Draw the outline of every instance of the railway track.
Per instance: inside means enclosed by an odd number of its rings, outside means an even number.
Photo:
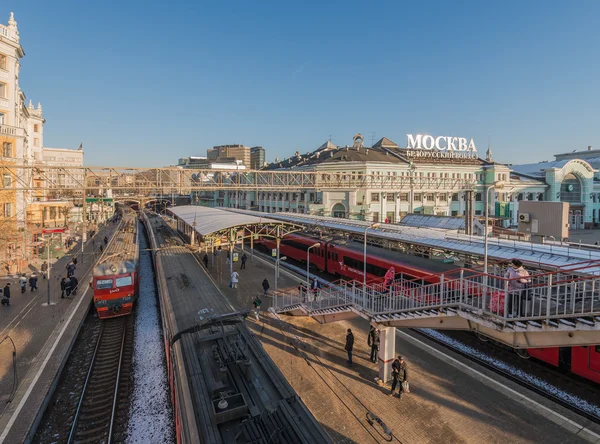
[[[71,443],[109,443],[123,441],[128,408],[131,363],[133,348],[133,324],[131,315],[117,318],[109,319],[103,321],[80,395],[66,442]]]

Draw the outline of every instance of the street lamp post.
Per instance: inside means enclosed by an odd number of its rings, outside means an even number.
[[[364,229],[364,240],[363,263],[363,291],[366,291],[367,279],[367,233],[368,229],[373,228],[378,228],[380,225],[380,223],[374,223]]]
[[[308,247],[307,252],[307,270],[306,279],[307,283],[306,287],[307,295],[307,301],[308,299],[308,293],[310,289],[310,276],[309,272],[310,266],[310,258],[309,253],[310,255],[310,249],[314,248],[315,247],[320,247],[321,244],[318,242]]]
[[[277,292],[278,288],[278,281],[280,262],[283,261],[284,261],[288,258],[285,256],[283,256],[276,259],[275,276],[275,289]]]
[[[485,216],[484,237],[484,273],[487,277],[488,269],[488,234],[489,212],[490,191],[495,190],[503,189],[505,183],[498,181],[488,187],[486,191],[484,212]]]
[[[51,304],[51,281],[50,283],[51,275],[50,256],[51,242],[53,238],[53,234],[52,234],[49,241],[48,240],[47,257],[47,261],[48,267],[47,274],[46,279],[47,277],[47,303],[49,307]]]

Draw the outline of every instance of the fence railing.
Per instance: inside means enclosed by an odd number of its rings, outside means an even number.
[[[586,265],[548,273],[542,273],[510,279],[495,275],[469,272],[469,270],[460,270],[457,277],[453,272],[448,278],[444,275],[439,275],[439,282],[426,284],[413,280],[398,279],[390,285],[376,283],[365,286],[359,281],[343,281],[334,286],[307,292],[303,290],[281,293],[275,297],[274,308],[279,311],[296,304],[301,304],[309,311],[347,305],[351,305],[372,316],[431,309],[458,308],[501,321],[515,321],[546,320],[573,317],[600,316],[600,277],[580,274]]]

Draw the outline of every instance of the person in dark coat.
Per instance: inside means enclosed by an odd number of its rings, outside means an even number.
[[[70,277],[74,275],[76,268],[75,264],[72,262],[71,262],[66,266],[67,272],[67,277]]]
[[[380,333],[379,329],[375,329],[372,325],[369,334],[368,344],[371,348],[370,360],[375,363],[377,362],[380,343]]]
[[[352,332],[350,328],[347,331],[345,349],[347,351],[348,357],[348,364],[352,366],[352,353],[354,342],[354,337]]]
[[[208,256],[206,253],[203,258],[204,265],[208,270],[208,263],[209,261]]]
[[[2,302],[1,300],[2,305],[10,306],[10,283],[7,283],[3,289],[3,293]]]
[[[60,284],[61,294],[61,298],[65,298],[66,288],[67,287],[66,278],[63,277],[61,280]]]
[[[35,289],[37,292],[37,282],[38,278],[36,274],[32,274],[29,279],[30,292],[31,291],[32,293]]]
[[[70,294],[74,296],[77,290],[78,283],[78,279],[74,276],[73,275],[70,279]]]
[[[106,235],[104,238],[104,243],[106,246],[108,242],[108,238]]]
[[[71,295],[72,287],[71,282],[71,277],[68,277],[65,281],[65,296],[68,297]]]
[[[264,292],[265,297],[266,296],[268,295],[268,291],[270,287],[269,283],[267,279],[268,278],[265,278],[262,283],[262,287]]]
[[[41,270],[43,279],[46,279],[48,269],[48,265],[46,261],[45,260],[41,266]]]
[[[246,267],[247,255],[244,253],[241,258],[241,265],[240,269],[245,269]]]
[[[398,354],[398,357],[393,361],[392,366],[392,384],[390,396],[394,396],[395,389],[398,383],[400,383],[398,396],[400,399],[404,390],[402,383],[408,380],[408,374],[407,365],[402,356]]]

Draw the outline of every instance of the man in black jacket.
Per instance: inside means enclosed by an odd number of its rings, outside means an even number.
[[[369,333],[368,344],[371,348],[370,360],[375,363],[377,362],[380,343],[380,333],[379,329],[375,329],[372,325]]]
[[[352,366],[352,353],[354,342],[354,337],[352,332],[350,328],[347,331],[345,349],[347,351],[348,357],[348,364]]]
[[[393,378],[390,396],[394,396],[395,389],[398,383],[400,383],[398,397],[401,398],[403,391],[404,393],[403,382],[408,381],[408,374],[407,365],[402,356],[398,354],[398,357],[393,361],[392,366],[392,378]]]
[[[3,290],[3,294],[2,303],[4,305],[10,306],[10,283],[7,283],[4,288]]]

